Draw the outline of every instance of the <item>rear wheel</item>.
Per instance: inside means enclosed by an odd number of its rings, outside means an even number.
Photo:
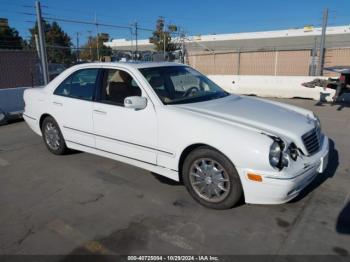
[[[66,144],[63,137],[58,125],[56,121],[52,117],[48,116],[43,120],[42,127],[42,134],[44,142],[46,146],[50,152],[57,155],[61,155],[65,153],[67,150]]]
[[[219,152],[209,147],[200,147],[189,154],[185,160],[182,170],[183,179],[187,189],[194,199],[204,206],[216,209],[228,209],[235,205],[241,197],[243,192],[239,176],[235,168],[229,159]]]

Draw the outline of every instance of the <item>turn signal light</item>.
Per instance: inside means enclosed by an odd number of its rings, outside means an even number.
[[[262,177],[259,175],[252,173],[248,173],[247,175],[249,180],[255,181],[258,182],[262,182]]]

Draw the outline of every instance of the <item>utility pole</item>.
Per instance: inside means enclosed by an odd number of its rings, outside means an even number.
[[[185,36],[181,35],[181,63],[184,64],[185,64],[185,48],[184,37]]]
[[[158,18],[163,21],[163,26],[162,30],[163,38],[163,58],[165,62],[166,56],[166,47],[165,32],[165,26],[166,28],[165,21],[165,17],[161,16]]]
[[[92,48],[91,43],[92,35],[92,31],[90,30],[86,31],[89,33],[88,41],[89,47],[90,60],[92,61]]]
[[[178,37],[181,44],[180,50],[181,58],[180,62],[183,64],[185,64],[185,34],[184,29],[183,31],[181,27],[178,27]]]
[[[99,44],[99,32],[97,20],[96,14],[95,12],[95,17],[96,33],[97,34],[96,41],[97,57],[98,62],[100,59]]]
[[[166,59],[166,36],[164,28],[163,30],[163,50],[164,62]]]
[[[41,63],[44,83],[46,86],[49,82],[49,75],[47,59],[46,47],[44,30],[42,22],[42,18],[40,1],[36,1],[35,3],[37,19],[38,29],[39,46]]]
[[[138,23],[136,22],[134,23],[135,29],[135,60],[138,60]]]
[[[41,59],[40,49],[39,42],[38,34],[34,34],[35,41],[36,49],[38,56],[39,59]]]
[[[326,31],[328,22],[328,8],[325,8],[323,14],[323,19],[322,32],[320,46],[319,57],[317,71],[317,75],[319,76],[323,75],[324,58],[325,46]]]
[[[131,46],[131,50],[133,50],[133,30],[131,26],[130,29],[130,38]]]
[[[317,59],[317,37],[315,37],[314,40],[314,45],[312,51],[312,58],[310,74],[311,76],[315,76],[316,75]]]
[[[80,55],[79,52],[80,54],[79,45],[79,32],[77,32],[76,35],[76,51],[77,57],[77,61],[78,63],[80,59]]]

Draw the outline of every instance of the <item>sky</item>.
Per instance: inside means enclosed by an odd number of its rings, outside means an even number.
[[[230,0],[136,0],[42,0],[41,4],[44,17],[81,20],[94,22],[95,18],[100,23],[104,23],[123,26],[129,26],[136,22],[144,29],[154,29],[157,18],[163,16],[167,24],[176,24],[188,35],[196,35],[259,31],[298,28],[308,25],[321,26],[324,7],[329,9],[329,26],[350,25],[350,0],[344,0],[250,0],[246,1]],[[26,39],[30,37],[28,29],[33,26],[35,19],[34,0],[0,0],[0,17],[9,19],[10,26],[16,28],[22,37]],[[75,45],[78,32],[80,43],[84,43],[89,35],[96,35],[96,29],[94,25],[77,24],[65,22],[58,22],[63,29],[70,35]],[[99,31],[109,33],[110,37],[114,39],[122,38],[131,39],[130,30],[100,26]],[[151,31],[140,31],[139,39],[146,39],[150,37]]]

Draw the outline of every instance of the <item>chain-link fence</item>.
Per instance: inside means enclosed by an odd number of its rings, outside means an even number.
[[[42,84],[42,76],[38,57],[36,51],[14,50],[0,50],[0,88],[26,87],[31,86],[37,86]]]

